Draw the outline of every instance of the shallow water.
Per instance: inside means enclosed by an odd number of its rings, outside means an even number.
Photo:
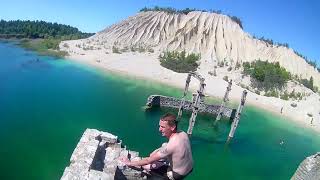
[[[117,134],[129,148],[136,151],[145,156],[164,141],[158,132],[158,119],[164,113],[172,110],[158,108],[146,111],[143,108],[148,96],[152,94],[160,94],[178,97],[182,95],[181,90],[148,81],[117,75],[66,60],[43,56],[39,56],[34,53],[20,48],[11,43],[0,43],[0,179],[59,179],[69,162],[70,157],[83,132],[87,128],[93,128]],[[218,127],[213,128],[212,123],[214,118],[207,115],[198,116],[191,142],[195,164],[194,171],[187,179],[288,179],[292,176],[300,162],[306,157],[320,150],[320,135],[300,127],[282,118],[253,107],[246,106],[234,139],[229,146],[224,146],[230,126],[227,120],[222,120]],[[185,113],[179,127],[186,131],[190,113]],[[285,141],[283,145],[279,145],[281,141]]]

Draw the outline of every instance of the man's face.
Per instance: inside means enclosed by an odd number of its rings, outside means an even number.
[[[170,137],[173,132],[175,128],[174,126],[170,126],[167,121],[164,121],[160,120],[159,123],[159,132],[161,132],[162,136],[164,136],[168,138]]]

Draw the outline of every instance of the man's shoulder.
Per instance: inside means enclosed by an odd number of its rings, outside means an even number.
[[[174,139],[173,137],[173,141],[182,141],[189,140],[189,137],[187,133],[183,131],[179,131],[178,133],[177,131],[177,135]]]
[[[188,135],[183,131],[178,131],[172,136],[174,137],[170,138],[168,144],[174,144],[178,141],[179,141],[185,137],[186,136]]]
[[[178,131],[178,134],[183,137],[188,137],[187,133],[183,131]]]

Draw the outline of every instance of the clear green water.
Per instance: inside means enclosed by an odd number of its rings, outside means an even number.
[[[28,179],[33,180],[56,179],[60,178],[79,139],[86,128],[94,128],[113,133],[119,136],[130,149],[140,151],[141,155],[146,155],[161,144],[165,139],[161,138],[157,126],[159,117],[170,109],[153,109],[147,112],[143,108],[147,97],[152,94],[161,94],[179,97],[183,92],[174,88],[142,80],[116,75],[65,60],[59,60],[49,57],[40,56],[7,43],[0,43],[0,179]],[[246,106],[234,140],[227,148],[224,143],[229,130],[229,125],[228,121],[222,121],[217,129],[212,127],[213,116],[198,116],[193,136],[191,140],[195,163],[194,172],[186,179],[289,179],[302,159],[320,150],[320,135],[302,128],[262,110]],[[187,130],[188,114],[185,114],[180,125],[182,129]],[[278,144],[284,139],[284,145]],[[38,57],[39,62],[35,62]]]

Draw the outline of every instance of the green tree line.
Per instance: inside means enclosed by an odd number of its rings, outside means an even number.
[[[257,39],[262,41],[269,45],[281,46],[284,47],[289,48],[289,44],[287,43],[274,42],[272,39],[270,39],[263,37],[259,37],[253,36],[254,39]],[[294,53],[298,56],[302,58],[310,65],[317,69],[318,72],[320,72],[320,68],[318,67],[317,66],[317,62],[315,60],[311,60],[307,57],[302,55],[302,54],[295,50],[294,49]]]
[[[317,66],[317,62],[314,60],[310,60],[307,56],[303,56],[302,54],[297,51],[294,51],[294,53],[305,60],[308,64],[312,66],[318,70],[318,72],[320,72],[320,68],[318,67]]]
[[[30,20],[24,21],[20,20],[10,21],[0,20],[0,38],[16,38],[21,40],[20,45],[25,48],[30,49],[39,53],[39,54],[59,57],[63,57],[67,55],[67,52],[59,51],[59,45],[61,41],[66,40],[70,40],[86,38],[93,35],[93,33],[84,33],[78,30],[77,28],[66,25],[61,24],[42,21],[28,21]]]
[[[289,48],[289,44],[287,43],[274,42],[272,39],[266,38],[262,36],[263,37],[259,37],[253,36],[254,39],[257,39],[262,41],[268,44],[269,45],[273,45],[280,46],[284,47]]]
[[[86,38],[94,34],[92,33],[84,33],[78,30],[77,28],[66,25],[61,24],[42,21],[32,21],[26,20],[28,21],[19,20],[9,21],[1,20],[0,23],[0,37],[5,38],[13,38],[11,37],[20,38],[28,38],[32,39],[39,38],[54,38],[71,39],[75,39]]]

